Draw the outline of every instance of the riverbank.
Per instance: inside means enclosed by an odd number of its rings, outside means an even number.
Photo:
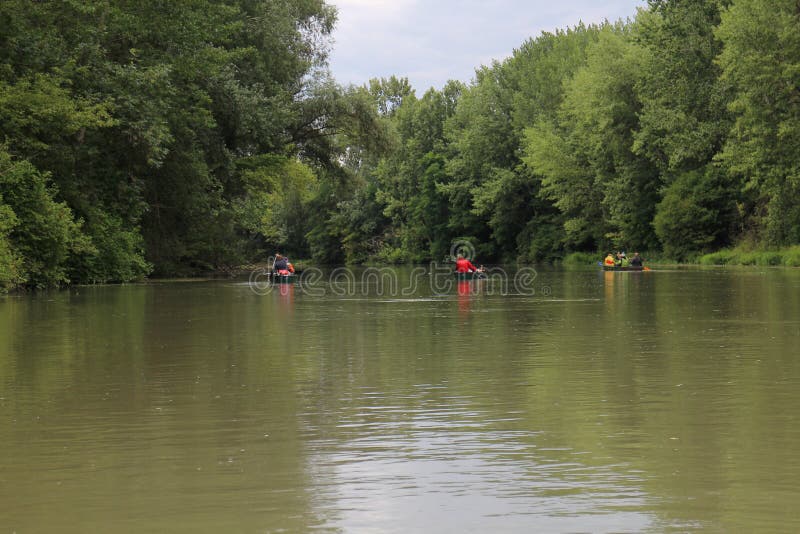
[[[754,250],[741,247],[726,249],[707,254],[701,255],[681,261],[663,256],[658,253],[643,253],[642,255],[648,265],[694,265],[717,266],[753,266],[800,267],[800,245],[773,250]],[[591,253],[578,252],[567,255],[563,260],[563,264],[569,266],[590,265],[602,260],[601,255]]]
[[[704,255],[698,258],[697,263],[701,265],[738,265],[747,266],[751,265],[760,266],[773,266],[800,267],[800,245],[776,250],[760,250],[726,249],[713,253]]]
[[[647,265],[664,267],[671,266],[745,266],[800,267],[800,245],[787,248],[769,251],[744,250],[740,248],[726,249],[703,255],[687,261],[678,261],[658,254],[642,253]],[[214,277],[240,277],[258,271],[271,269],[271,263],[254,263],[232,267],[227,267],[185,278],[192,279]],[[571,267],[581,267],[589,265],[595,265],[602,260],[601,255],[596,253],[577,252],[569,254],[555,264]],[[25,284],[15,284],[10,282],[5,284],[0,284],[0,294],[26,292]],[[292,263],[298,271],[315,266],[311,260],[297,260]],[[138,280],[156,282],[162,279],[160,276]],[[370,263],[374,266],[390,266],[395,264],[380,264]],[[163,277],[164,280],[176,280],[172,277]],[[62,287],[70,287],[69,283]]]

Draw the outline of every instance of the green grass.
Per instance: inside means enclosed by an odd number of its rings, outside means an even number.
[[[746,250],[739,248],[721,250],[716,252],[699,257],[697,262],[702,265],[730,265],[753,266],[777,266],[800,267],[800,246],[794,246],[777,250]]]
[[[564,257],[563,261],[563,265],[570,266],[575,266],[596,265],[598,261],[602,261],[603,259],[600,254],[596,253],[578,252],[573,252]]]

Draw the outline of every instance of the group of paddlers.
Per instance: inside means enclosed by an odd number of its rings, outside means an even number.
[[[277,252],[275,258],[273,265],[273,272],[283,276],[287,276],[294,273],[295,271],[294,267],[289,261],[288,257],[284,256]]]
[[[635,252],[632,258],[628,259],[624,251],[620,251],[615,254],[610,251],[603,262],[604,266],[617,267],[641,267],[643,264],[643,260],[639,253]],[[294,273],[295,269],[287,257],[277,253],[273,265],[273,272],[282,275],[289,275]],[[463,256],[463,254],[458,254],[456,261],[455,270],[457,273],[484,272],[483,266],[477,267],[471,263],[471,261]]]
[[[615,254],[613,252],[609,252],[603,263],[604,266],[613,267],[642,267],[643,263],[643,259],[638,252],[635,252],[632,258],[628,259],[624,251],[620,251]]]

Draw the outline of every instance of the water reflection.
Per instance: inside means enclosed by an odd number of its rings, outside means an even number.
[[[295,284],[279,284],[277,287],[281,298],[281,302],[290,310],[294,303]]]
[[[536,283],[552,289],[549,295],[502,294],[465,280],[440,295],[421,283],[413,294],[384,295],[378,278],[353,277],[349,294],[311,294],[288,284],[261,295],[237,281],[95,287],[0,299],[0,503],[0,524],[17,531],[83,532],[101,523],[106,531],[218,532],[236,524],[240,531],[545,531],[795,531],[799,525],[800,430],[794,421],[800,407],[800,365],[796,357],[800,333],[800,272],[701,270],[635,273],[540,270]],[[420,273],[399,270],[400,287]]]
[[[326,443],[312,459],[313,465],[326,469],[326,486],[316,496],[317,506],[336,510],[334,525],[347,532],[367,528],[377,516],[388,532],[416,531],[524,530],[524,525],[536,516],[537,529],[562,531],[579,530],[588,517],[592,517],[593,531],[618,531],[622,529],[646,529],[654,518],[638,510],[645,501],[638,475],[619,474],[609,467],[594,468],[582,464],[583,451],[550,448],[547,435],[512,429],[522,421],[518,414],[497,415],[473,410],[478,403],[472,399],[449,397],[445,386],[421,385],[396,405],[375,391],[365,395],[366,405],[352,414],[344,415],[338,426],[343,439],[334,451]],[[364,518],[363,499],[370,495],[369,514]],[[409,413],[406,404],[410,396],[418,407]],[[612,515],[603,514],[609,505],[618,511]]]

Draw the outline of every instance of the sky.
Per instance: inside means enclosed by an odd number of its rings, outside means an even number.
[[[408,78],[419,97],[430,87],[440,89],[450,78],[467,83],[471,81],[477,68],[508,57],[528,39],[549,31],[571,27],[582,21],[588,24],[634,16],[638,7],[645,7],[646,0],[326,0],[338,9],[338,20],[333,36],[330,65],[334,78],[342,85],[362,85],[372,78],[395,76]]]

